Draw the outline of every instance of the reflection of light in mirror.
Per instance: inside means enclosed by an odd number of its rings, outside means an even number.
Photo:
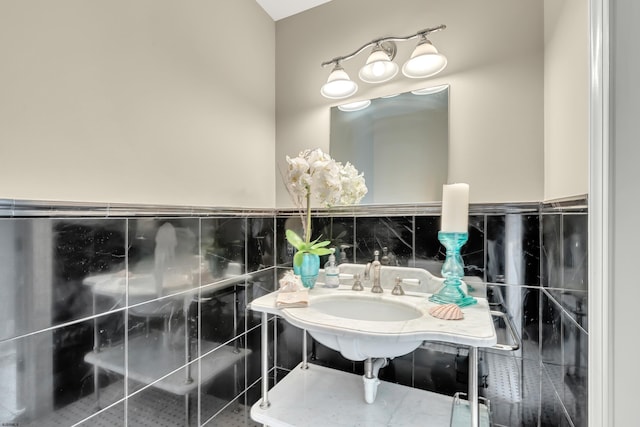
[[[411,91],[412,94],[417,95],[427,95],[439,93],[443,91],[448,89],[448,85],[442,85],[440,86],[430,87]]]
[[[345,104],[338,106],[338,109],[345,112],[350,112],[362,110],[366,108],[371,105],[371,100],[363,100]]]

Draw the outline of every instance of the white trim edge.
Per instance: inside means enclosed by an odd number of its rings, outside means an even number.
[[[589,352],[588,375],[588,426],[613,426],[612,368],[611,323],[611,306],[610,240],[609,236],[610,226],[609,121],[609,0],[590,0],[590,81],[589,112],[590,116],[589,149],[589,223],[588,228],[589,244],[588,248],[589,278],[588,290],[589,294],[588,309]]]

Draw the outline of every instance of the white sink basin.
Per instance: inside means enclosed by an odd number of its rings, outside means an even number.
[[[462,309],[466,319],[454,321],[446,321],[434,318],[427,311],[436,304],[428,301],[429,294],[421,293],[409,293],[403,296],[394,296],[387,290],[382,294],[375,294],[368,291],[353,291],[347,286],[342,285],[339,289],[322,288],[320,284],[309,292],[309,307],[275,309],[276,292],[260,298],[251,303],[252,309],[281,315],[286,321],[294,326],[307,330],[312,337],[322,344],[339,352],[346,358],[355,361],[360,361],[368,358],[397,357],[410,353],[417,348],[426,340],[445,341],[480,347],[494,345],[496,341],[495,331],[486,299],[478,298],[478,304]]]
[[[314,302],[313,309],[331,316],[339,317],[348,319],[378,322],[401,321],[406,321],[418,318],[422,316],[422,312],[411,305],[394,301],[370,298],[359,295],[350,295],[338,294],[325,297]]]

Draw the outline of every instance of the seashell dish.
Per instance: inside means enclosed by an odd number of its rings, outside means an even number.
[[[429,314],[437,318],[445,320],[460,320],[464,318],[464,315],[461,309],[455,304],[445,304],[436,306],[429,309]]]

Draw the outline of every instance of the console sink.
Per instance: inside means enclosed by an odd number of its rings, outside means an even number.
[[[408,293],[402,296],[391,295],[387,290],[382,294],[376,294],[366,291],[354,291],[343,285],[336,289],[321,288],[321,284],[309,292],[309,307],[275,309],[276,292],[264,296],[250,303],[252,309],[281,315],[286,321],[294,326],[307,330],[312,337],[322,344],[341,353],[345,358],[355,361],[361,361],[370,358],[392,358],[402,356],[415,350],[426,340],[448,341],[465,345],[482,346],[490,346],[495,344],[496,336],[486,299],[479,299],[476,305],[464,308],[465,319],[456,321],[446,321],[434,318],[427,311],[436,304],[428,300],[429,293]]]

